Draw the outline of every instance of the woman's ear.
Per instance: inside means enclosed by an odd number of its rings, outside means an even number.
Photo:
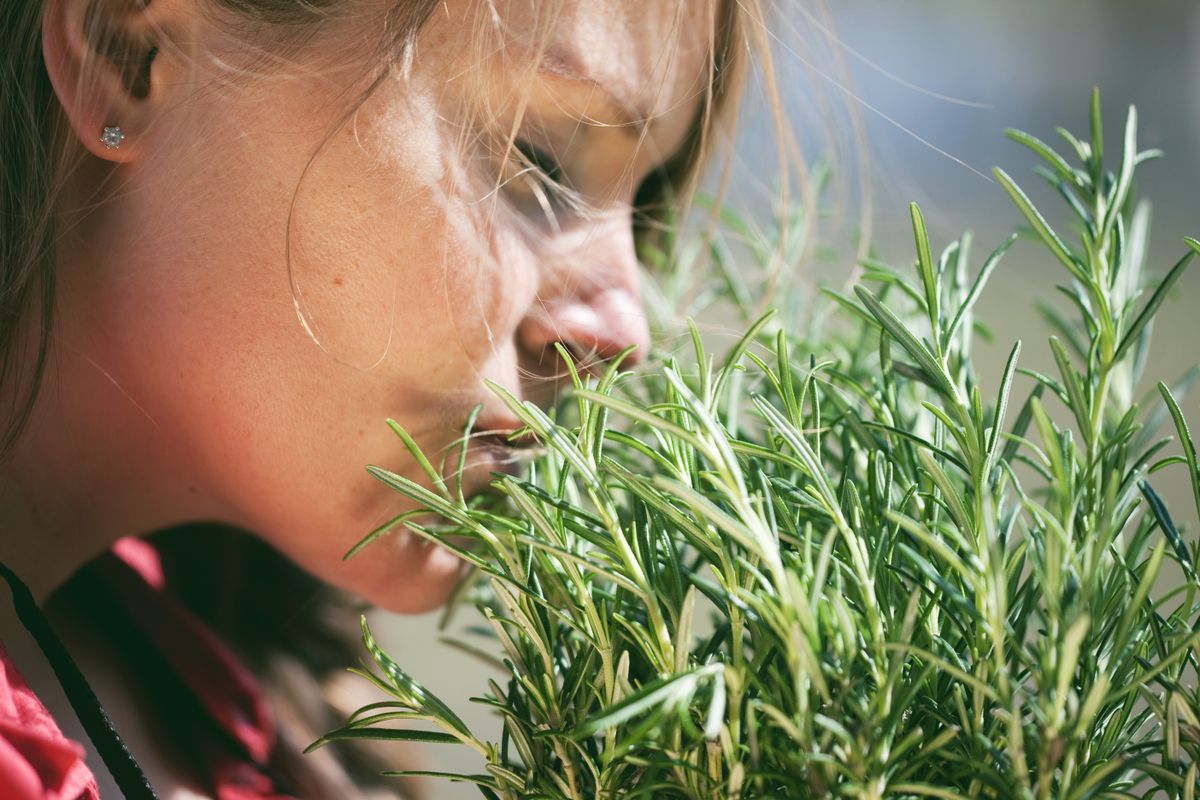
[[[126,163],[135,160],[144,145],[144,133],[159,110],[178,71],[180,53],[168,35],[179,30],[192,3],[188,0],[46,0],[43,16],[42,47],[48,75],[77,139],[94,155],[113,162]]]

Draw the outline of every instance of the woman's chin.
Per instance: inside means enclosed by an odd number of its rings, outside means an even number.
[[[407,531],[400,531],[375,542],[341,565],[339,573],[332,582],[358,595],[368,602],[389,611],[406,614],[418,614],[432,611],[444,605],[469,571],[469,564],[448,550]]]

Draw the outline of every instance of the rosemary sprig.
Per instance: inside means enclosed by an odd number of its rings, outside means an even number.
[[[466,744],[484,756],[487,773],[468,777],[487,798],[1026,798],[1197,797],[1200,756],[1200,615],[1194,510],[1173,516],[1153,487],[1160,469],[1186,469],[1200,505],[1195,445],[1171,389],[1159,382],[1158,409],[1134,402],[1155,314],[1200,245],[1193,239],[1178,265],[1154,280],[1140,262],[1148,215],[1132,202],[1134,169],[1157,153],[1137,149],[1135,113],[1130,109],[1119,167],[1111,172],[1102,161],[1099,95],[1093,96],[1089,139],[1061,132],[1073,161],[1028,134],[1009,132],[1046,163],[1037,172],[1065,198],[1078,239],[1069,244],[1006,173],[995,174],[1030,225],[1027,233],[1058,261],[1072,314],[1053,313],[1055,376],[1021,368],[1019,342],[987,392],[970,359],[976,299],[1012,241],[1003,242],[972,278],[967,237],[935,256],[920,210],[914,206],[915,276],[873,261],[853,296],[831,293],[840,323],[803,338],[770,316],[757,321],[727,357],[716,363],[696,334],[692,353],[640,373],[584,377],[556,418],[507,395],[509,405],[546,447],[526,476],[496,478],[503,502],[488,505],[444,497],[400,476],[374,471],[394,489],[458,522],[414,527],[419,535],[457,547],[449,537],[469,537],[485,578],[476,599],[505,670],[478,700],[495,708],[504,726],[498,742],[479,738],[366,638],[381,675],[363,671],[390,699],[363,710],[320,742],[350,737],[411,738],[389,722],[420,719],[441,728],[417,738]],[[1184,455],[1169,456],[1153,427],[1169,418]]]

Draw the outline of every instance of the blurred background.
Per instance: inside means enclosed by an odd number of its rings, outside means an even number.
[[[1009,198],[990,176],[993,165],[1003,166],[1041,206],[1056,213],[1061,202],[1031,172],[1034,156],[1002,135],[1007,126],[1027,131],[1057,147],[1056,125],[1086,137],[1089,92],[1094,85],[1103,89],[1107,151],[1117,152],[1127,106],[1139,108],[1141,148],[1160,147],[1167,157],[1139,168],[1139,193],[1153,202],[1149,268],[1164,273],[1183,253],[1182,236],[1200,236],[1200,4],[1193,0],[1060,0],[1054,3],[971,0],[835,0],[824,10],[810,3],[777,2],[772,21],[781,86],[791,122],[808,158],[831,157],[843,193],[836,192],[821,242],[834,253],[809,265],[804,282],[842,284],[853,266],[857,232],[871,219],[871,247],[885,261],[902,266],[914,258],[907,204],[915,199],[925,212],[936,252],[966,229],[975,231],[975,265],[1021,222]],[[985,388],[995,386],[1013,340],[1023,339],[1022,365],[1049,371],[1048,332],[1033,308],[1037,298],[1053,299],[1062,270],[1034,244],[1018,242],[995,273],[980,303],[980,316],[993,330],[996,343],[978,348]],[[478,661],[438,642],[437,615],[409,618],[378,614],[374,624],[386,649],[417,679],[448,702],[481,737],[499,735],[499,721],[466,698],[483,693],[490,671]],[[1186,274],[1155,326],[1156,351],[1146,372],[1148,389],[1160,378],[1172,382],[1198,361],[1200,266]],[[771,121],[753,85],[739,137],[733,197],[749,209],[769,210],[778,175]],[[1185,520],[1192,500],[1181,468],[1155,476],[1156,487]],[[424,756],[428,769],[474,772],[480,768],[465,748],[429,748]],[[479,798],[474,787],[437,782],[428,786],[427,798]],[[1194,426],[1200,419],[1200,403],[1193,395],[1183,405]],[[1028,381],[1015,387],[1019,396],[1028,391]]]

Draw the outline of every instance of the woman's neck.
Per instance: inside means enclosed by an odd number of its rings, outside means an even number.
[[[58,501],[45,495],[39,482],[28,470],[17,473],[0,467],[0,527],[3,531],[0,541],[0,560],[27,585],[40,605],[47,597],[90,559],[107,549],[117,537],[104,531],[105,526],[98,520],[87,521],[76,512],[69,485],[63,485]]]
[[[187,458],[167,430],[161,429],[102,367],[64,338],[52,342],[52,357],[34,411],[18,443],[0,463],[0,559],[27,584],[40,604],[88,561],[110,548],[120,537],[151,532],[193,520],[229,521],[218,510],[223,508],[187,479]]]

